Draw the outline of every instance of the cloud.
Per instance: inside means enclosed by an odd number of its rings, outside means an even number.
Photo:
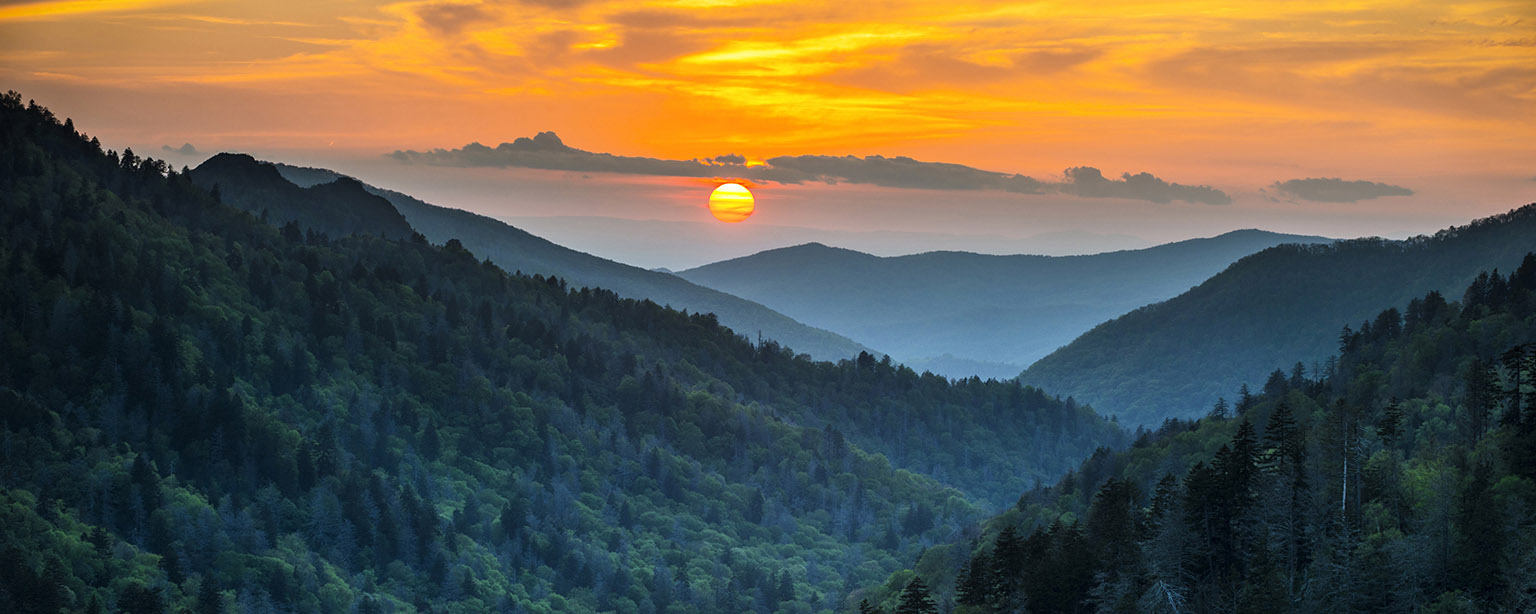
[[[191,143],[184,143],[182,146],[174,148],[168,145],[163,145],[161,149],[165,152],[187,156],[194,156],[199,154],[199,152]]]
[[[471,143],[461,148],[452,150],[438,149],[422,152],[411,150],[393,152],[390,157],[405,163],[463,167],[515,167],[536,169],[684,177],[713,177],[727,175],[785,183],[800,183],[808,177],[776,169],[746,166],[744,156],[725,155],[708,161],[694,160],[671,160],[591,152],[567,146],[554,132],[540,132],[531,138],[520,137],[509,143],[502,143],[494,148],[478,143]]]
[[[586,4],[589,0],[521,0],[522,4],[534,5],[554,9],[566,9],[578,7]]]
[[[1066,181],[1061,186],[1061,191],[1086,197],[1137,199],[1166,204],[1174,200],[1215,205],[1231,204],[1231,198],[1223,192],[1209,186],[1191,186],[1167,182],[1145,172],[1136,174],[1124,173],[1119,180],[1106,179],[1098,168],[1083,166],[1065,170]]]
[[[1209,186],[1192,186],[1167,182],[1148,173],[1122,174],[1120,179],[1109,179],[1094,167],[1066,168],[1064,182],[1047,182],[1024,175],[983,170],[959,164],[920,161],[909,157],[800,155],[772,157],[761,164],[748,165],[745,155],[727,154],[705,159],[672,160],[591,152],[567,146],[554,132],[541,132],[531,138],[521,137],[493,148],[476,142],[457,149],[434,149],[429,151],[397,150],[388,156],[403,163],[461,167],[511,167],[554,170],[683,177],[727,177],[755,181],[797,184],[812,182],[864,184],[896,188],[942,190],[995,190],[1029,194],[1061,193],[1093,198],[1118,198],[1163,203],[1174,201],[1219,205],[1232,202],[1227,194]]]
[[[1300,199],[1319,202],[1347,203],[1389,196],[1409,196],[1414,194],[1413,190],[1399,186],[1362,180],[1348,181],[1337,178],[1305,178],[1273,183],[1271,187]]]
[[[1089,61],[1096,59],[1103,54],[1103,50],[1083,47],[1065,47],[1035,50],[1027,52],[1015,57],[1014,62],[1014,67],[1037,73],[1055,73],[1067,70]]]
[[[472,4],[437,3],[425,5],[417,11],[417,15],[426,26],[443,34],[452,35],[459,33],[464,27],[479,22],[488,20],[492,17],[481,6]]]
[[[868,184],[889,187],[946,190],[968,190],[995,189],[1027,193],[1043,193],[1047,191],[1044,184],[1029,177],[981,170],[958,164],[924,162],[901,156],[889,158],[877,155],[864,157],[844,156],[803,155],[769,158],[766,163],[776,169],[788,169],[819,181]]]

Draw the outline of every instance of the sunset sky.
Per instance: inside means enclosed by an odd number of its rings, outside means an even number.
[[[270,159],[328,167],[435,202],[504,217],[572,216],[703,222],[714,177],[750,179],[759,205],[751,224],[831,230],[1031,236],[1051,231],[1123,234],[1158,242],[1246,227],[1338,236],[1421,232],[1536,201],[1536,2],[1244,2],[792,2],[715,0],[470,2],[69,0],[53,2],[0,2],[0,84],[48,106],[111,146],[193,165],[213,152],[236,149]],[[914,239],[912,251],[952,246]],[[524,146],[494,149],[524,136]]]

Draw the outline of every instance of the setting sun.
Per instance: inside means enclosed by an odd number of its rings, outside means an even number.
[[[743,221],[752,215],[755,209],[754,198],[747,188],[737,183],[725,183],[716,188],[711,195],[709,201],[709,207],[712,214],[719,220],[729,223],[737,223]]]

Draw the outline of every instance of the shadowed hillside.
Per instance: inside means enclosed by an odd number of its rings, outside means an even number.
[[[388,200],[416,229],[435,243],[458,238],[467,248],[509,270],[561,277],[574,286],[603,287],[626,297],[651,300],[659,304],[696,313],[715,313],[724,325],[754,340],[760,335],[821,360],[835,360],[853,357],[862,351],[873,351],[841,335],[807,326],[763,305],[712,289],[702,287],[666,273],[649,271],[568,249],[491,218],[461,210],[432,205],[401,193],[365,185],[369,191]],[[314,185],[336,180],[341,175],[328,170],[277,164],[276,168],[291,181],[300,185]]]
[[[988,614],[1019,611],[1061,613],[1101,611],[1192,614],[1249,612],[1532,612],[1536,603],[1536,432],[1536,254],[1526,253],[1508,275],[1483,270],[1461,288],[1425,293],[1373,314],[1371,327],[1343,334],[1338,355],[1320,378],[1280,369],[1242,402],[1198,421],[1168,420],[1121,452],[1102,451],[1052,485],[1024,492],[1014,507],[973,529],[953,544],[928,549],[915,565],[856,595],[866,612],[911,595],[914,575],[925,579],[931,598],[961,614]],[[1490,240],[1529,212],[1519,212],[1446,233]]]
[[[228,204],[162,163],[104,149],[13,92],[0,99],[0,433],[0,612],[248,612],[815,612],[843,609],[848,587],[876,581],[997,506],[995,489],[1014,490],[1064,470],[1099,446],[1121,444],[1124,432],[1084,408],[1011,382],[949,382],[861,354],[856,360],[817,363],[776,343],[750,343],[705,314],[687,314],[549,277],[510,274],[467,250],[461,243],[280,230]]]
[[[1400,305],[1428,291],[1438,291],[1454,299],[1482,270],[1512,270],[1536,241],[1536,205],[1430,235],[1401,241],[1370,239],[1342,241],[1329,245],[1279,246],[1242,259],[1218,275],[1176,298],[1137,310],[1103,324],[1037,362],[1021,375],[1022,382],[1070,395],[1132,424],[1158,424],[1165,418],[1202,416],[1221,395],[1230,395],[1243,383],[1258,386],[1277,364],[1299,363],[1314,371],[1329,354],[1337,350],[1343,323],[1358,327],[1375,316],[1382,305]]]
[[[249,211],[277,227],[295,221],[306,230],[323,233],[336,237],[362,232],[397,239],[409,238],[413,231],[407,221],[387,200],[367,192],[360,183],[349,178],[341,178],[308,187],[300,187],[284,180],[273,165],[260,162],[248,155],[223,153],[212,157],[187,174],[195,184],[216,191],[222,201]]]

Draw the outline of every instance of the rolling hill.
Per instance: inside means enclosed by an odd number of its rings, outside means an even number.
[[[1230,394],[1242,384],[1261,385],[1275,367],[1300,361],[1304,368],[1317,368],[1339,348],[1340,330],[1343,325],[1360,326],[1384,305],[1405,305],[1409,300],[1430,291],[1440,291],[1451,301],[1484,269],[1513,270],[1536,241],[1536,204],[1504,214],[1408,240],[1360,239],[1321,245],[1284,245],[1248,256],[1183,295],[1133,311],[1100,325],[1030,366],[1020,377],[1022,382],[1072,396],[1130,424],[1157,424],[1166,418],[1202,416],[1220,396]]]
[[[959,252],[934,252],[898,257],[880,257],[814,243],[769,251],[679,272],[684,279],[759,302],[809,325],[832,330],[880,348],[903,363],[952,376],[1015,377],[1020,370],[1103,321],[1143,305],[1172,297],[1209,277],[1241,257],[1278,244],[1327,242],[1324,238],[1245,230],[1148,248],[1084,256],[998,256]]]
[[[249,181],[240,184],[243,192],[281,194],[303,186],[313,190],[340,182],[345,185],[356,185],[388,202],[416,230],[435,243],[457,238],[466,248],[510,271],[559,277],[575,287],[602,287],[629,298],[644,299],[694,313],[715,313],[722,324],[750,338],[767,338],[821,360],[849,359],[862,351],[874,351],[845,337],[805,325],[760,304],[697,285],[668,274],[649,271],[568,249],[496,220],[469,212],[432,205],[404,194],[369,186],[333,171],[260,162],[248,157],[229,159],[217,155],[192,172],[193,179],[204,185],[236,181],[248,177],[259,178],[263,183],[259,190]]]
[[[231,182],[216,195],[160,162],[109,151],[14,92],[0,100],[0,402],[0,612],[228,612],[826,612],[846,610],[848,589],[877,581],[998,506],[974,495],[1057,475],[1098,447],[1123,444],[1124,431],[1083,407],[1010,382],[950,381],[863,355],[835,363],[814,361],[775,343],[750,343],[706,314],[688,314],[553,278],[509,273],[450,240],[441,245],[362,232],[337,236],[272,226],[227,202],[243,199]]]
[[[928,549],[917,563],[858,595],[866,612],[913,594],[913,577],[922,577],[932,599],[960,614],[1016,613],[1021,602],[1032,612],[1536,612],[1536,525],[1530,511],[1536,502],[1536,258],[1528,252],[1507,275],[1482,270],[1465,287],[1428,292],[1376,313],[1369,330],[1350,332],[1328,374],[1280,378],[1228,412],[1191,421],[1173,419],[1141,434],[1129,449],[1101,452],[1053,484],[1026,492],[1011,509],[972,529],[956,542]],[[1503,219],[1453,231],[1479,235]]]

